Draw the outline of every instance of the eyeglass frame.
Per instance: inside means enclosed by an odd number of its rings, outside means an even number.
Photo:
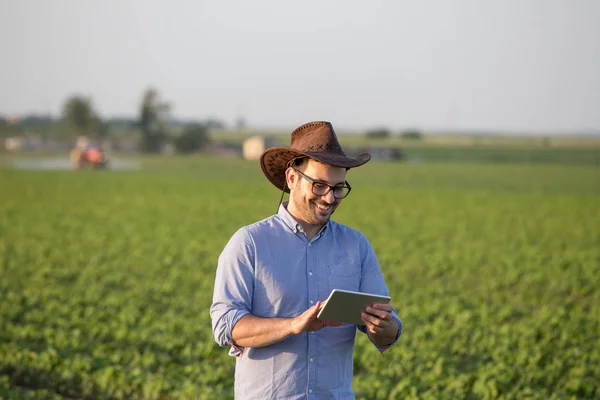
[[[337,201],[345,198],[351,193],[352,187],[346,179],[344,182],[344,186],[339,186],[339,184],[334,186],[329,185],[329,184],[322,181],[319,181],[309,177],[300,171],[295,167],[291,168],[296,171],[299,175],[308,181],[311,185],[312,193],[318,196],[325,196],[332,192],[336,187],[341,188],[339,187],[347,188],[348,192],[342,197],[336,197],[334,191],[334,197]],[[328,190],[323,194],[319,194],[315,193],[315,184],[321,184],[327,186]]]

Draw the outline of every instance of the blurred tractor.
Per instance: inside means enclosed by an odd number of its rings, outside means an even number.
[[[108,167],[108,160],[106,154],[101,148],[94,146],[89,146],[81,147],[77,146],[70,152],[70,158],[75,169],[102,169]]]

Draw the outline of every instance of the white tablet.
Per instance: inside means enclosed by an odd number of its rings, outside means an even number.
[[[361,318],[361,314],[367,306],[376,303],[389,303],[392,297],[373,294],[336,289],[333,289],[324,306],[319,313],[317,317],[322,320],[328,320],[348,323],[360,325],[365,325]]]

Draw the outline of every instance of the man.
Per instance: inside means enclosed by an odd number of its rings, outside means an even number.
[[[391,304],[374,304],[361,314],[363,326],[318,320],[317,315],[332,290],[341,289],[389,295],[373,248],[362,233],[329,219],[351,188],[346,179],[347,170],[363,165],[371,159],[365,152],[356,158],[346,157],[330,122],[317,121],[304,124],[291,133],[291,147],[273,147],[262,153],[260,161],[263,174],[279,189],[290,194],[289,201],[281,204],[276,215],[240,229],[231,237],[218,260],[211,314],[214,340],[220,345],[230,347],[230,355],[236,356],[235,399],[354,399],[352,386],[354,341],[357,328],[366,334],[381,353],[398,340],[402,331],[402,324]]]

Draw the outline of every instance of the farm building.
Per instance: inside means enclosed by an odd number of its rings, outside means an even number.
[[[253,136],[246,139],[243,144],[243,155],[244,159],[251,160],[258,160],[263,152],[267,149],[278,145],[277,140],[271,137],[257,136]]]

